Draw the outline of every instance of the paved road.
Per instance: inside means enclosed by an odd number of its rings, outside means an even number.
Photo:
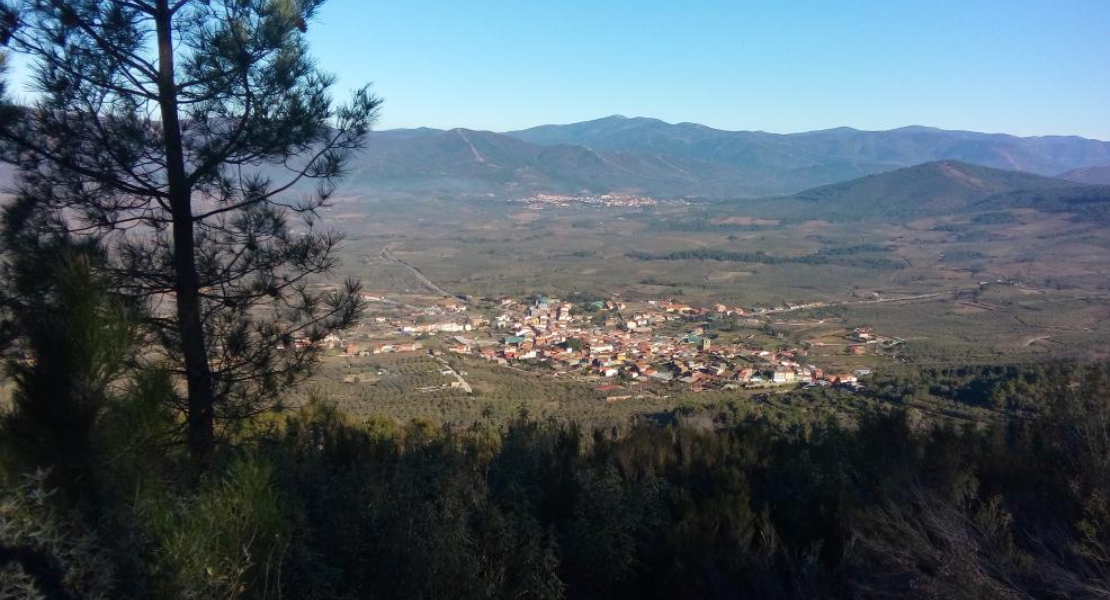
[[[765,315],[817,308],[865,304],[889,303],[894,302],[905,302],[935,298],[954,294],[963,291],[971,291],[979,289],[977,286],[973,288],[959,288],[942,291],[910,296],[862,300],[838,301],[824,303],[821,307],[800,307],[771,309],[759,314]]]
[[[379,255],[385,260],[410,271],[416,279],[428,289],[444,296],[454,296],[452,294],[436,284],[416,268],[410,264],[400,260],[390,252],[394,244],[390,244],[383,247]]]

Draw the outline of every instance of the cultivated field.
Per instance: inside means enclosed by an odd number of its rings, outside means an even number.
[[[754,308],[821,302],[825,307],[777,314],[770,327],[736,328],[714,334],[752,344],[806,343],[813,361],[838,369],[887,371],[924,366],[1017,363],[1110,357],[1110,229],[1028,209],[1009,211],[1006,216],[955,215],[900,224],[824,221],[819,214],[777,218],[765,208],[738,202],[703,204],[665,201],[654,207],[616,208],[585,206],[530,208],[523,204],[484,199],[345,198],[325,214],[327,221],[347,233],[339,276],[360,278],[368,291],[415,304],[448,294],[471,300],[544,295],[578,301],[619,297],[628,301],[669,298],[705,307],[717,303]],[[841,414],[861,399],[810,399],[798,407],[796,397],[771,394],[751,404],[752,391],[631,390],[632,398],[608,404],[597,384],[446,353],[439,359],[425,355],[329,358],[320,374],[302,387],[300,398],[316,396],[333,400],[357,415],[383,414],[400,420],[418,417],[465,426],[481,420],[504,420],[520,413],[619,424],[634,416],[652,417],[679,406],[708,406],[735,401],[751,410]],[[905,341],[893,354],[854,356],[846,352],[845,330],[863,326]],[[464,375],[473,388],[472,395],[451,387],[442,359]],[[943,412],[926,403],[924,411]]]

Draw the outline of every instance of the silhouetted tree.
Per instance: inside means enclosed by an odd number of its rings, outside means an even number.
[[[21,353],[11,355],[5,367],[14,384],[11,410],[0,416],[0,447],[8,460],[14,460],[24,469],[51,470],[50,485],[61,490],[64,503],[96,503],[95,485],[90,479],[96,459],[94,437],[97,421],[106,408],[112,386],[126,373],[136,341],[131,315],[138,314],[96,274],[95,265],[101,253],[89,243],[78,247],[61,240],[34,249],[24,248],[20,269],[10,273],[25,293],[10,304],[13,317],[22,321]],[[38,272],[34,278],[27,275],[36,268]]]
[[[24,214],[53,213],[57,219],[25,218],[20,224],[99,238],[109,250],[110,262],[128,293],[173,304],[150,321],[161,347],[187,382],[187,438],[192,455],[203,463],[213,454],[217,421],[234,421],[268,408],[279,389],[298,380],[313,362],[316,341],[355,319],[360,307],[354,281],[330,292],[313,286],[312,278],[333,268],[339,235],[317,228],[316,210],[325,206],[347,161],[375,120],[380,101],[365,88],[356,91],[350,104],[336,107],[329,96],[334,78],[320,71],[309,57],[303,33],[324,0],[16,0],[0,8],[0,40],[32,61],[33,106],[4,108],[19,115],[0,126],[4,160],[18,166]],[[304,336],[308,344],[293,344],[293,338]]]

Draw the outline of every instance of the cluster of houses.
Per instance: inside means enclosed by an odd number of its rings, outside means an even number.
[[[542,296],[529,304],[510,299],[501,300],[501,313],[492,319],[492,331],[497,333],[493,343],[484,344],[468,337],[456,336],[450,349],[455,352],[479,355],[488,360],[507,364],[520,362],[546,364],[558,375],[574,375],[597,378],[683,383],[695,391],[716,387],[792,384],[802,382],[849,384],[856,382],[857,373],[828,373],[804,361],[805,349],[772,351],[735,344],[715,344],[698,323],[711,316],[745,316],[745,310],[719,304],[710,309],[666,301],[650,301],[632,309],[619,301],[593,302],[580,311],[570,303]]]
[[[596,205],[606,207],[642,207],[655,206],[657,201],[649,197],[620,194],[586,195],[572,196],[540,193],[519,200],[532,208],[541,209],[546,206],[557,207],[565,207],[576,204]]]
[[[349,356],[448,351],[476,356],[506,365],[532,365],[549,369],[556,375],[604,381],[616,380],[680,384],[694,391],[807,383],[818,385],[854,385],[863,372],[831,372],[809,363],[807,347],[817,342],[794,348],[779,346],[773,350],[740,340],[726,344],[706,329],[710,323],[725,318],[757,324],[765,322],[766,310],[748,309],[717,304],[707,309],[665,299],[630,303],[615,300],[573,303],[543,296],[527,300],[508,298],[484,302],[478,310],[470,310],[464,301],[448,297],[432,304],[413,306],[376,297],[370,302],[383,301],[385,308],[342,336],[332,335],[319,343]],[[851,333],[845,350],[850,354],[866,353],[868,345],[887,340],[862,327]],[[428,346],[429,338],[440,340]]]

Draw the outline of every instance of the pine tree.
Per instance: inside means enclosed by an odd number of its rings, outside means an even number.
[[[90,480],[96,461],[94,433],[98,419],[107,407],[111,387],[121,379],[131,364],[136,342],[132,316],[139,311],[109,289],[107,282],[97,275],[96,264],[103,256],[93,244],[73,244],[67,240],[53,240],[33,248],[23,246],[18,268],[5,273],[14,279],[13,287],[21,292],[18,298],[8,298],[12,316],[20,321],[22,332],[20,352],[9,357],[5,368],[14,385],[11,410],[0,416],[0,448],[7,459],[15,459],[21,468],[50,470],[50,486],[58,488],[66,504],[75,504],[79,498],[95,504],[96,489]]]
[[[127,293],[171,306],[148,321],[154,336],[187,384],[187,441],[195,459],[206,464],[216,446],[217,423],[240,420],[272,407],[278,392],[307,374],[317,354],[315,342],[358,317],[358,284],[350,281],[334,291],[313,284],[316,277],[333,269],[339,234],[320,230],[316,211],[326,205],[350,155],[359,149],[381,102],[364,87],[346,105],[336,106],[330,96],[335,79],[319,70],[309,55],[304,32],[324,0],[19,0],[5,4],[0,13],[0,41],[30,59],[35,102],[29,106],[4,106],[5,113],[17,115],[0,123],[1,158],[17,166],[25,214],[48,213],[57,218],[25,218],[21,223],[98,239],[109,249],[110,265]]]

